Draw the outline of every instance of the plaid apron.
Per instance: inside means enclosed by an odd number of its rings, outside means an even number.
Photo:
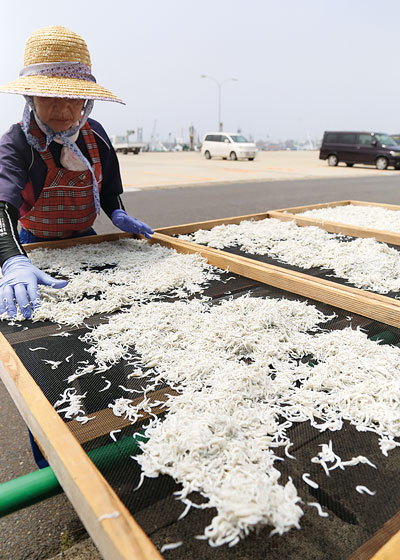
[[[96,214],[92,190],[92,176],[90,170],[74,171],[57,166],[48,147],[44,152],[39,153],[47,167],[47,173],[44,186],[37,200],[33,200],[33,188],[31,183],[27,184],[22,194],[23,202],[20,211],[20,222],[23,228],[31,232],[39,238],[64,238],[78,235],[89,229],[95,220]],[[81,130],[90,158],[100,191],[102,178],[102,169],[97,145],[92,130],[87,122]],[[32,118],[30,132],[45,146],[45,137]]]

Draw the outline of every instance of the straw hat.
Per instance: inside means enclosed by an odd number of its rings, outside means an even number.
[[[48,26],[35,31],[28,39],[25,47],[24,58],[24,68],[20,71],[20,78],[0,87],[0,93],[9,93],[45,97],[63,97],[112,101],[123,103],[115,94],[98,84],[91,73],[91,64],[90,55],[85,41],[77,34],[62,26]]]

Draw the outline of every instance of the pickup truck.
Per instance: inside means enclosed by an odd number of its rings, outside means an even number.
[[[131,153],[135,154],[139,154],[141,149],[145,149],[147,145],[142,142],[130,142],[126,136],[111,136],[110,138],[112,146],[117,153],[119,152],[125,154]]]

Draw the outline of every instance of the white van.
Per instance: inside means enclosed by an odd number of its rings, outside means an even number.
[[[257,153],[257,148],[254,142],[249,142],[243,135],[236,133],[214,132],[216,133],[207,133],[204,138],[202,145],[201,152],[207,160],[213,157],[222,157],[222,159],[227,159],[236,160],[240,158],[245,158],[251,161],[254,160]]]

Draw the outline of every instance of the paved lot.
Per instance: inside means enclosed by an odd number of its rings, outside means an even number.
[[[170,187],[233,182],[292,180],[318,178],[325,179],[329,178],[362,177],[396,174],[400,173],[391,168],[383,172],[371,166],[363,166],[359,165],[349,168],[344,164],[339,164],[336,168],[329,167],[326,161],[319,160],[319,151],[278,151],[276,152],[259,152],[254,161],[243,160],[237,161],[223,160],[217,157],[207,161],[199,152],[187,152],[165,153],[144,152],[137,155],[119,155],[124,185],[126,190]]]
[[[243,214],[296,205],[349,198],[381,202],[400,203],[400,171],[380,171],[370,168],[329,167],[318,160],[316,152],[267,152],[254,162],[229,162],[218,160],[204,161],[199,154],[141,154],[137,156],[122,156],[121,160],[124,182],[136,180],[136,188],[141,183],[141,190],[133,190],[128,186],[124,199],[127,210],[155,227]],[[63,539],[75,543],[85,538],[86,534],[77,516],[65,496],[61,495],[0,520],[0,558],[7,560],[44,560],[60,552]],[[32,471],[35,467],[30,451],[24,423],[3,385],[0,382],[0,483]],[[88,540],[71,550],[66,558],[70,560],[97,560],[98,556]],[[188,181],[188,175],[196,176],[191,185],[185,189],[176,177],[175,188],[161,188],[173,180],[167,173],[177,174],[178,170]],[[102,215],[96,223],[96,229],[100,233],[115,231],[109,220]],[[205,186],[198,184],[200,169],[213,172],[203,175],[214,179]],[[151,186],[142,184],[151,172],[160,173],[157,180],[152,176]],[[259,169],[263,165],[268,168],[264,158],[269,160],[274,170]],[[258,173],[254,176],[236,170],[249,169]],[[219,184],[221,176],[229,176],[229,182]],[[260,176],[261,172],[265,174],[264,179]]]

